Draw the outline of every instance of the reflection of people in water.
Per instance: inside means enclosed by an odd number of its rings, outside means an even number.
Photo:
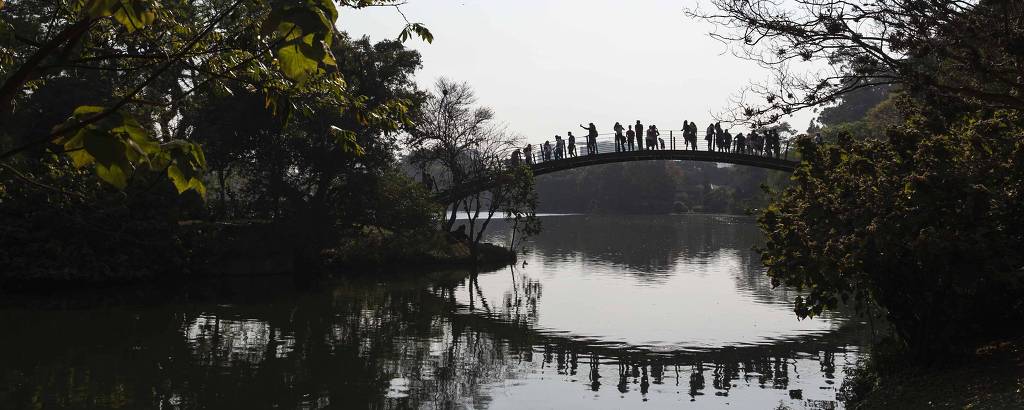
[[[599,358],[597,354],[592,354],[590,361],[590,370],[589,374],[590,386],[592,391],[599,391],[601,385],[600,380],[601,377],[599,373],[600,365]]]
[[[620,363],[618,372],[619,376],[619,381],[617,385],[618,391],[621,393],[626,393],[629,391],[628,374],[628,364]]]
[[[689,397],[694,398],[698,395],[703,395],[702,391],[705,387],[704,367],[702,362],[698,362],[691,370],[689,387]]]

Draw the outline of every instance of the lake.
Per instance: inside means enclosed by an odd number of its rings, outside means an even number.
[[[462,271],[414,275],[356,277],[310,288],[298,288],[285,279],[246,278],[197,284],[172,289],[149,287],[117,289],[83,299],[72,294],[18,301],[0,309],[0,408],[601,408],[728,408],[732,409],[843,408],[837,398],[846,373],[855,366],[866,343],[866,326],[842,311],[800,321],[791,311],[795,290],[772,287],[754,249],[762,239],[752,218],[712,215],[611,216],[572,215],[543,217],[544,233],[527,241],[517,266],[471,276]],[[492,237],[502,242],[503,228],[499,223]]]

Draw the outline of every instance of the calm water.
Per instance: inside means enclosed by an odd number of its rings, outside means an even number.
[[[718,216],[545,217],[545,233],[527,242],[520,265],[470,278],[460,272],[383,281],[353,279],[310,290],[297,290],[286,282],[249,279],[160,292],[149,289],[122,290],[86,300],[69,296],[31,301],[31,307],[0,307],[0,408],[615,408],[842,408],[836,398],[845,373],[857,360],[864,326],[839,314],[798,322],[791,312],[792,291],[770,288],[753,247],[761,240],[752,219]]]

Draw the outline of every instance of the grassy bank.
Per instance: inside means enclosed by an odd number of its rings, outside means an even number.
[[[452,268],[492,268],[506,265],[515,261],[515,253],[503,247],[487,243],[479,244],[475,258],[469,244],[454,239],[449,235],[442,232],[436,232],[408,237],[403,237],[384,231],[369,230],[359,237],[342,240],[338,246],[324,251],[325,262],[331,271],[401,271]]]
[[[1017,409],[1024,408],[1024,337],[1014,339],[997,341],[980,346],[971,354],[924,367],[909,365],[901,366],[897,358],[875,359],[859,371],[848,383],[850,396],[847,405],[853,409],[888,409],[892,408],[915,409]]]

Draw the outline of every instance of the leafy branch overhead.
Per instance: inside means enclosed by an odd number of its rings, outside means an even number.
[[[0,35],[14,39],[0,49],[0,81],[0,121],[10,142],[0,147],[0,161],[44,147],[69,159],[76,168],[94,167],[98,178],[122,190],[141,172],[164,174],[180,192],[191,190],[205,196],[203,173],[206,165],[201,147],[168,130],[181,126],[182,106],[209,93],[229,93],[235,87],[265,95],[267,114],[284,123],[292,114],[313,115],[314,100],[330,99],[337,109],[360,109],[359,96],[350,95],[331,48],[341,34],[334,28],[339,12],[333,0],[211,0],[199,2],[162,2],[154,0],[23,0],[12,3],[0,1]],[[19,103],[32,98],[33,91],[54,83],[110,76],[112,87],[105,92],[92,94],[71,107],[68,119],[48,123],[44,128],[9,127],[7,122],[17,114]],[[362,149],[351,134],[337,127],[331,133],[341,152],[358,156]],[[398,2],[383,0],[341,1],[343,7],[398,6]],[[405,30],[429,41],[433,38],[421,24],[407,24]],[[381,117],[396,113],[405,115],[400,106]],[[367,116],[382,116],[371,111]]]

